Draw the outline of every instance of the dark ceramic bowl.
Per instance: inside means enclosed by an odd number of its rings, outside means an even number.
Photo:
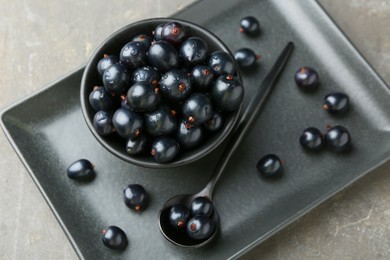
[[[227,46],[215,35],[206,29],[198,25],[183,20],[162,18],[155,18],[140,21],[130,24],[114,33],[105,40],[95,51],[87,64],[83,74],[81,85],[81,104],[82,112],[88,127],[93,135],[103,147],[116,156],[130,163],[141,166],[151,168],[164,168],[180,166],[193,162],[207,155],[221,144],[228,136],[233,129],[240,114],[241,107],[235,111],[226,115],[224,119],[224,124],[223,128],[211,136],[199,146],[192,150],[182,152],[172,161],[164,164],[156,162],[152,156],[148,154],[139,156],[131,156],[126,153],[126,140],[114,134],[109,136],[102,136],[97,133],[93,126],[93,119],[95,112],[89,103],[89,95],[95,85],[102,86],[102,81],[97,71],[97,64],[104,54],[114,54],[119,55],[121,48],[135,36],[139,34],[146,34],[154,31],[157,25],[173,21],[177,21],[186,27],[188,35],[201,37],[207,42],[210,53],[217,50],[221,50],[231,54]],[[238,78],[242,79],[236,63]]]

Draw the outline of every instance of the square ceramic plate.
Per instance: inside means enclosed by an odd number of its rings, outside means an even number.
[[[315,1],[302,1],[256,0],[230,1],[199,1],[174,16],[196,22],[210,29],[226,42],[233,52],[242,47],[252,48],[263,56],[257,67],[244,73],[244,82],[246,89],[245,105],[282,49],[289,40],[295,42],[295,51],[276,87],[254,125],[236,152],[216,188],[214,197],[221,219],[221,230],[216,240],[206,247],[198,249],[181,249],[167,242],[160,233],[157,222],[159,209],[167,199],[176,194],[197,192],[206,184],[221,150],[217,150],[205,159],[184,167],[164,170],[151,170],[130,165],[112,156],[93,138],[86,126],[80,110],[79,89],[83,68],[77,70],[4,111],[1,117],[2,127],[45,198],[80,258],[84,259],[155,259],[219,259],[234,258],[244,253],[316,206],[390,158],[390,92],[388,88]],[[336,154],[325,150],[315,154],[304,152],[297,141],[304,127],[313,126],[323,130],[329,125],[345,125],[350,131],[353,141],[353,150],[347,154]],[[125,207],[122,198],[122,188],[129,183],[141,183],[151,195],[151,203],[146,211],[136,214]],[[277,181],[267,182],[257,176],[255,165],[259,158],[268,153],[277,153],[285,162],[284,176]],[[70,163],[81,158],[87,158],[96,164],[97,178],[89,184],[77,184],[66,177],[66,168]],[[321,109],[323,96],[333,90],[345,91],[351,98],[351,108],[344,117],[331,116]],[[296,70],[305,64],[317,69],[321,79],[321,85],[317,92],[309,94],[302,93],[294,84],[293,77]],[[117,225],[124,229],[130,241],[129,247],[121,253],[105,248],[101,242],[101,230],[110,225]],[[260,20],[262,32],[258,37],[248,38],[238,32],[240,18],[248,15],[256,16]]]

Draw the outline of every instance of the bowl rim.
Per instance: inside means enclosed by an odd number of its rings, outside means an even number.
[[[234,57],[232,53],[225,43],[216,35],[209,30],[202,26],[186,20],[174,18],[156,17],[136,21],[121,28],[108,36],[94,51],[90,57],[84,69],[80,86],[80,98],[82,115],[90,131],[95,138],[104,148],[117,157],[129,163],[146,168],[157,168],[155,169],[172,168],[189,164],[199,160],[209,154],[222,144],[231,134],[236,128],[237,122],[240,117],[242,108],[242,102],[239,108],[229,114],[232,119],[228,123],[222,130],[218,133],[219,137],[215,138],[212,143],[195,152],[192,150],[190,155],[177,158],[170,162],[166,163],[159,163],[153,160],[148,161],[142,160],[143,156],[132,156],[125,153],[125,149],[121,152],[114,148],[106,141],[104,137],[98,134],[93,126],[92,121],[89,114],[87,113],[89,104],[86,97],[87,82],[87,75],[90,70],[97,68],[91,67],[95,64],[93,62],[97,55],[107,46],[107,42],[111,41],[115,37],[127,31],[134,26],[141,26],[142,24],[157,23],[178,22],[191,28],[192,27],[204,34],[218,45],[219,50],[225,51]],[[236,75],[239,81],[243,84],[242,76],[239,67],[235,60],[234,60],[236,68]]]

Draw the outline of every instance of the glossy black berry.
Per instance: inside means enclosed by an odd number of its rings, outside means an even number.
[[[124,65],[118,63],[110,66],[104,71],[103,76],[103,84],[107,92],[108,92],[112,95],[120,95],[126,92],[129,87],[130,77],[130,75]]]
[[[175,117],[175,112],[167,105],[163,104],[153,111],[145,114],[144,117],[145,128],[147,133],[152,136],[156,136],[169,135],[175,131],[177,125],[177,121]]]
[[[239,49],[235,52],[234,57],[237,62],[238,66],[243,69],[251,67],[255,65],[257,60],[259,60],[261,56],[255,53],[252,49],[248,48],[242,48],[240,49]]]
[[[175,100],[177,101],[185,99],[192,91],[192,84],[190,76],[184,71],[177,69],[172,69],[162,75],[160,82],[159,81],[161,95],[171,100]]]
[[[180,146],[178,142],[174,139],[169,137],[157,137],[153,143],[152,146],[151,150],[151,154],[156,161],[156,162],[161,163],[167,163],[171,161],[177,156],[178,156],[180,150]]]
[[[95,175],[94,167],[95,167],[89,160],[85,159],[79,159],[68,166],[67,170],[67,174],[69,178],[76,180],[85,181],[93,179]]]
[[[332,114],[341,114],[347,111],[349,106],[349,98],[347,94],[340,92],[332,92],[325,96],[323,105],[323,109]]]
[[[301,135],[299,141],[302,146],[306,149],[316,151],[320,150],[324,145],[324,139],[322,134],[319,129],[318,129],[314,127],[310,127],[306,129],[305,129]]]
[[[216,225],[212,219],[204,215],[197,215],[193,217],[188,221],[186,230],[189,237],[195,240],[202,240],[210,238],[214,232],[216,228]]]
[[[298,87],[302,89],[302,90],[309,91],[316,89],[318,85],[319,81],[319,76],[317,72],[317,71],[310,67],[305,66],[307,67],[301,67],[295,74],[295,81]]]
[[[124,231],[120,228],[116,226],[109,226],[107,229],[103,230],[103,232],[102,241],[105,246],[111,249],[119,250],[123,250],[127,247],[128,243],[128,240],[126,235]]]
[[[110,66],[114,64],[119,63],[119,59],[118,56],[114,55],[110,55],[104,54],[102,59],[100,60],[99,61],[97,65],[97,69],[100,76],[102,77],[105,70]]]
[[[190,218],[190,210],[185,205],[181,204],[177,204],[172,206],[169,212],[169,221],[172,226],[173,227],[177,229],[185,229],[188,221]]]
[[[236,71],[235,63],[234,59],[231,55],[226,52],[222,51],[216,51],[212,53],[211,54],[209,58],[208,56],[207,64],[213,71],[216,75],[230,74],[233,75]]]
[[[236,76],[228,75],[222,75],[217,78],[211,88],[210,92],[213,103],[218,107],[224,112],[230,112],[235,110],[239,108],[241,104],[244,97],[244,88],[239,80]]]
[[[204,135],[204,131],[202,126],[193,126],[189,124],[186,120],[182,120],[179,125],[177,130],[176,139],[179,143],[182,148],[189,149],[193,148],[197,146],[203,141],[205,137]]]
[[[113,116],[112,122],[115,129],[119,136],[120,136],[127,139],[129,138],[133,138],[139,136],[143,127],[143,119],[141,115],[137,113],[127,109],[123,108],[118,108],[115,112]]]
[[[240,20],[240,32],[244,33],[248,35],[253,36],[258,35],[260,32],[260,24],[258,20],[255,17],[251,16],[247,16],[249,17],[245,17]]]
[[[160,101],[160,97],[159,93],[158,88],[155,88],[152,84],[145,82],[139,82],[133,84],[129,89],[127,93],[127,98],[129,106],[134,110],[140,112],[151,111],[155,109],[159,105]]]
[[[153,36],[156,41],[158,41],[162,40],[162,30],[165,24],[159,24],[155,29],[153,32]]]
[[[152,84],[154,87],[158,87],[159,82],[161,78],[161,73],[156,69],[150,66],[144,66],[146,67],[141,67],[136,69],[132,74],[132,81],[133,83],[144,82]]]
[[[182,62],[187,66],[195,66],[195,65],[203,63],[206,59],[208,51],[208,46],[206,42],[206,41],[201,38],[197,37],[189,37],[181,44],[179,52],[181,59]]]
[[[181,43],[184,39],[186,36],[186,31],[184,27],[184,26],[177,22],[167,22],[163,27],[161,32],[161,36],[163,40],[171,43],[172,44],[177,45]]]
[[[182,115],[187,122],[191,125],[200,125],[210,119],[213,113],[213,108],[211,100],[203,93],[195,92],[188,97],[185,101],[182,107]]]
[[[101,111],[96,112],[93,119],[93,126],[97,133],[102,136],[106,136],[111,134],[115,131],[113,127],[112,120],[112,113],[111,113],[104,111],[101,110]]]
[[[211,132],[215,132],[221,129],[223,125],[224,122],[222,113],[220,111],[216,110],[214,110],[212,115],[210,119],[206,121],[203,125],[206,130]]]
[[[213,214],[214,210],[214,206],[210,199],[206,197],[197,197],[192,201],[190,209],[192,216],[199,215],[203,215],[209,217]]]
[[[327,146],[331,151],[338,152],[348,152],[351,148],[351,136],[348,130],[348,129],[343,126],[338,125],[333,127],[329,127],[329,128],[325,136],[325,141]]]
[[[199,91],[209,91],[211,85],[214,79],[214,74],[213,70],[209,67],[205,65],[197,65],[195,66],[194,66],[191,72],[192,81],[194,88]]]
[[[281,176],[283,171],[282,161],[280,159],[277,155],[273,154],[267,154],[260,159],[257,164],[256,167],[261,176],[269,178],[276,178]]]
[[[112,111],[116,106],[116,101],[113,96],[109,93],[108,93],[104,87],[100,86],[95,86],[89,96],[89,102],[92,107],[95,111],[101,111],[99,110],[108,111]]]
[[[179,62],[179,55],[175,47],[169,43],[165,41],[156,41],[158,42],[153,43],[149,49],[148,60],[149,64],[159,70],[160,72],[164,73],[169,70],[174,68],[178,68],[180,63]]]
[[[141,211],[145,209],[147,205],[148,199],[147,193],[143,186],[139,184],[128,184],[123,190],[123,199],[126,206],[133,210],[137,211]]]
[[[140,34],[133,37],[133,39],[131,41],[139,42],[144,44],[147,48],[149,48],[153,40],[150,36],[144,34]]]
[[[146,64],[147,60],[147,51],[148,53],[149,46],[144,44],[144,43],[137,41],[133,41],[128,43],[121,49],[119,58],[121,63],[131,70],[132,70],[138,67],[143,66]]]
[[[126,152],[130,155],[137,155],[144,154],[147,152],[149,140],[148,141],[149,138],[145,135],[140,135],[138,136],[133,138],[129,138],[127,141],[126,146]]]

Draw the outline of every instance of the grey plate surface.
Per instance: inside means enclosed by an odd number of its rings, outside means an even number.
[[[243,104],[248,104],[251,94],[260,83],[279,53],[288,41],[294,41],[296,46],[292,58],[258,119],[233,158],[215,191],[214,200],[222,221],[219,235],[211,245],[200,249],[183,249],[170,244],[160,233],[157,222],[158,211],[166,200],[176,194],[197,192],[206,184],[222,148],[217,150],[206,158],[187,166],[174,169],[159,170],[142,168],[130,165],[116,158],[99,145],[87,128],[81,113],[79,101],[79,86],[83,69],[79,69],[4,111],[1,118],[2,126],[15,149],[53,211],[80,258],[91,259],[185,259],[223,259],[237,257],[293,221],[390,158],[390,91],[380,78],[359,54],[315,1],[248,0],[244,1],[228,1],[219,4],[214,1],[201,1],[178,13],[176,17],[194,21],[210,29],[226,42],[232,51],[242,47],[249,47],[262,54],[263,58],[255,69],[243,74],[247,93]],[[345,154],[335,154],[325,150],[316,154],[304,152],[297,141],[304,127],[314,126],[323,130],[329,125],[341,124],[349,128],[354,144],[352,152]],[[128,183],[140,183],[147,189],[152,200],[146,211],[137,214],[126,208],[122,200],[122,189]],[[268,153],[277,153],[285,162],[284,177],[275,182],[267,182],[257,176],[255,165],[259,158]],[[332,90],[344,91],[351,96],[351,108],[345,116],[339,117],[330,116],[321,109],[322,98]],[[65,176],[68,165],[79,158],[87,158],[96,164],[97,177],[90,184],[80,184],[72,181]],[[298,67],[308,65],[317,69],[321,78],[321,85],[317,92],[309,94],[301,93],[294,84],[293,76]],[[128,248],[122,253],[106,249],[101,242],[101,230],[110,225],[120,226],[127,233],[130,243]],[[238,32],[239,19],[251,14],[259,18],[263,33],[257,38],[248,38]]]

